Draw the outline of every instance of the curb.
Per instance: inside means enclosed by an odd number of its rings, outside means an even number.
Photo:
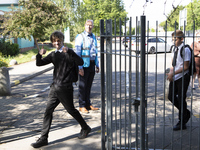
[[[24,82],[35,77],[44,73],[53,69],[55,67],[53,66],[50,67],[38,72],[26,77],[19,80],[17,80],[13,81],[10,85],[12,87]]]

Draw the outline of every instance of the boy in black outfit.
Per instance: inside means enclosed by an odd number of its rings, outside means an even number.
[[[180,130],[182,129],[183,130],[187,128],[186,125],[190,117],[190,112],[187,108],[186,95],[187,91],[190,81],[189,66],[191,62],[191,54],[192,56],[190,49],[187,47],[183,48],[182,55],[181,57],[181,50],[184,45],[183,41],[184,35],[184,33],[180,30],[176,30],[176,31],[172,33],[172,38],[174,42],[175,46],[175,50],[173,54],[172,61],[172,67],[170,68],[170,72],[166,75],[168,75],[168,78],[167,78],[170,82],[169,87],[169,91],[168,98],[174,105],[179,111],[179,120],[178,122],[173,128],[174,131]],[[182,93],[182,89],[183,87],[183,91]],[[181,81],[185,80],[184,81],[184,82]]]
[[[73,69],[74,62],[78,65],[83,65],[83,61],[82,58],[77,55],[73,50],[63,46],[64,36],[62,32],[56,31],[51,34],[50,39],[54,47],[56,47],[56,50],[45,57],[43,59],[41,55],[45,54],[46,50],[42,48],[36,56],[36,64],[37,66],[41,66],[46,65],[50,63],[53,63],[54,67],[53,78],[53,83],[51,84],[50,91],[48,96],[48,100],[45,113],[44,112],[43,126],[41,134],[41,137],[35,142],[37,143],[32,143],[31,146],[35,148],[38,148],[42,146],[48,145],[48,135],[50,128],[52,120],[52,115],[54,110],[58,105],[61,101],[62,104],[70,115],[74,117],[81,126],[81,131],[79,136],[77,137],[80,139],[86,138],[91,129],[84,120],[77,109],[75,109],[73,102],[73,90],[72,77],[74,76],[72,72],[72,67]]]

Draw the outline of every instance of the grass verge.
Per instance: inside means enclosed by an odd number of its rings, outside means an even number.
[[[18,64],[27,63],[25,62],[33,61],[33,58],[32,57],[37,55],[38,51],[35,47],[34,49],[32,49],[28,51],[21,53],[17,54],[19,55],[14,56],[10,57],[12,56],[4,57],[0,56],[0,67],[4,67],[3,66],[7,67],[11,66],[9,64],[12,59],[16,60]],[[46,53],[44,56],[46,56],[51,52],[55,50],[55,48],[54,47],[44,46],[44,50],[45,48],[47,52]],[[73,48],[73,45],[72,44],[68,44],[67,42],[67,46],[70,48]],[[40,48],[42,47],[41,45]]]

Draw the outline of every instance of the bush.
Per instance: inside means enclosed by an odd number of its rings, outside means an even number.
[[[1,41],[0,39],[0,52],[1,52],[3,56],[15,56],[20,53],[19,45],[15,43],[6,42],[4,37]]]
[[[2,57],[2,53],[0,53],[0,67],[8,67],[8,65],[4,58]]]
[[[0,60],[0,67],[8,67],[8,64],[2,60]]]

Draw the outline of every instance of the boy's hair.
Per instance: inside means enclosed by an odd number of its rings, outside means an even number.
[[[51,34],[50,39],[50,40],[52,43],[54,39],[60,39],[63,43],[64,39],[64,34],[62,32],[58,31],[55,31]]]
[[[174,37],[174,36],[180,39],[184,38],[184,33],[180,30],[176,30],[176,31],[172,33],[172,37]]]

